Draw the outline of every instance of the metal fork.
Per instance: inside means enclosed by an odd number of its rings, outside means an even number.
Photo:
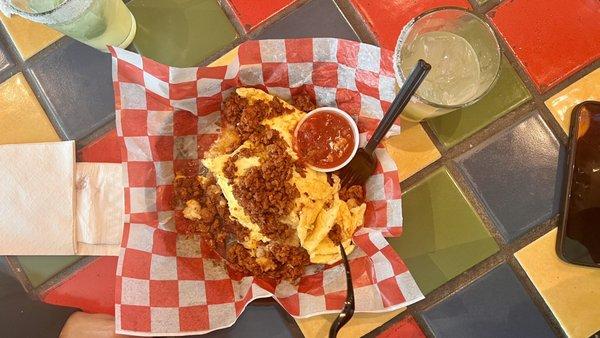
[[[431,68],[429,64],[420,59],[395,98],[387,112],[380,122],[371,138],[369,140],[364,148],[359,148],[352,160],[343,168],[337,173],[340,178],[342,187],[349,187],[353,185],[363,185],[376,169],[376,161],[373,153],[377,146],[389,130],[397,118],[405,108],[412,96],[420,85]]]

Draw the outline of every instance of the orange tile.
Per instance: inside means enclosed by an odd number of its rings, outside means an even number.
[[[399,135],[392,137],[385,141],[386,148],[396,163],[398,168],[398,175],[401,182],[406,179],[441,157],[441,155],[421,125],[422,124],[401,120],[401,126],[402,130]]]
[[[60,38],[62,34],[52,29],[40,24],[32,22],[19,16],[15,15],[9,18],[1,14],[0,15],[0,19],[11,37],[19,52],[22,58],[25,60],[34,55]]]
[[[600,68],[598,68],[545,101],[545,104],[566,133],[569,134],[571,115],[572,108],[580,102],[588,100],[600,100]]]
[[[544,92],[600,57],[600,26],[598,22],[598,15],[600,11],[600,1],[594,0],[545,0],[541,1],[521,0],[509,0],[502,3],[486,14],[496,27],[500,36],[506,40],[507,44],[536,85],[540,92]]]
[[[390,0],[384,1],[362,0],[351,0],[351,2],[362,15],[368,25],[376,36],[379,43],[382,47],[393,50],[396,44],[399,35],[403,27],[412,19],[425,11],[440,7],[451,6],[455,6],[465,8],[471,8],[469,1],[465,0]]]
[[[0,123],[0,144],[15,143],[26,143],[56,141],[60,139],[42,107],[41,107],[23,75],[20,73],[15,75],[0,85]]]

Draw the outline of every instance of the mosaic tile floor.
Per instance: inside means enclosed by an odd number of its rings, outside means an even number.
[[[396,0],[388,1],[356,0],[264,0],[260,1],[240,0],[134,0],[127,2],[140,25],[132,48],[158,61],[178,66],[226,64],[240,42],[249,39],[311,37],[340,37],[393,48],[399,31],[408,20],[425,10],[443,6],[468,7],[494,27],[504,53],[500,80],[478,104],[420,124],[402,122],[402,134],[386,141],[395,147],[392,156],[398,163],[401,186],[404,192],[404,236],[389,240],[408,265],[427,299],[393,313],[359,315],[346,327],[340,336],[405,337],[588,337],[600,330],[600,270],[571,266],[557,259],[553,249],[570,109],[585,99],[600,99],[600,45],[599,2],[595,0]],[[115,131],[109,56],[24,19],[0,17],[0,144],[77,139],[79,161],[120,162]],[[0,269],[12,269],[28,289],[49,303],[76,307],[91,312],[113,313],[115,257],[10,257],[0,260]],[[272,302],[252,304],[233,327],[208,336],[225,336],[322,337],[333,317],[327,316],[295,321]]]

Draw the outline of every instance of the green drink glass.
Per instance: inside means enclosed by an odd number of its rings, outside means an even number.
[[[486,22],[467,10],[451,7],[444,7],[425,12],[410,21],[401,31],[394,54],[395,74],[399,85],[406,80],[407,75],[420,58],[432,65],[431,70],[401,116],[409,121],[417,121],[438,116],[472,104],[485,95],[493,86],[499,75],[501,53],[499,45],[492,29]]]
[[[121,0],[5,0],[3,10],[16,14],[32,21],[44,24],[86,44],[102,51],[108,51],[107,45],[115,46],[124,48],[128,46],[134,38],[136,30],[136,21],[132,14]]]

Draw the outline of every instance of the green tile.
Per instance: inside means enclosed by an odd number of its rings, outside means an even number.
[[[195,66],[236,39],[238,35],[235,29],[221,8],[216,0],[171,0],[167,1],[149,0],[134,0],[127,4],[137,21],[137,32],[133,44],[135,48],[141,54],[164,64],[180,67]]]
[[[390,243],[406,263],[420,288],[426,294],[498,251],[498,246],[484,226],[481,220],[445,168],[440,168],[422,181],[403,193],[403,208],[404,224],[402,237],[388,239]]]
[[[36,287],[42,284],[61,271],[84,257],[81,256],[19,256],[18,259],[20,264],[32,285]]]
[[[478,102],[470,106],[427,121],[429,125],[440,140],[446,147],[450,147],[465,139],[526,101],[532,97],[508,61],[503,57],[501,64],[500,76],[497,82],[490,92]]]

